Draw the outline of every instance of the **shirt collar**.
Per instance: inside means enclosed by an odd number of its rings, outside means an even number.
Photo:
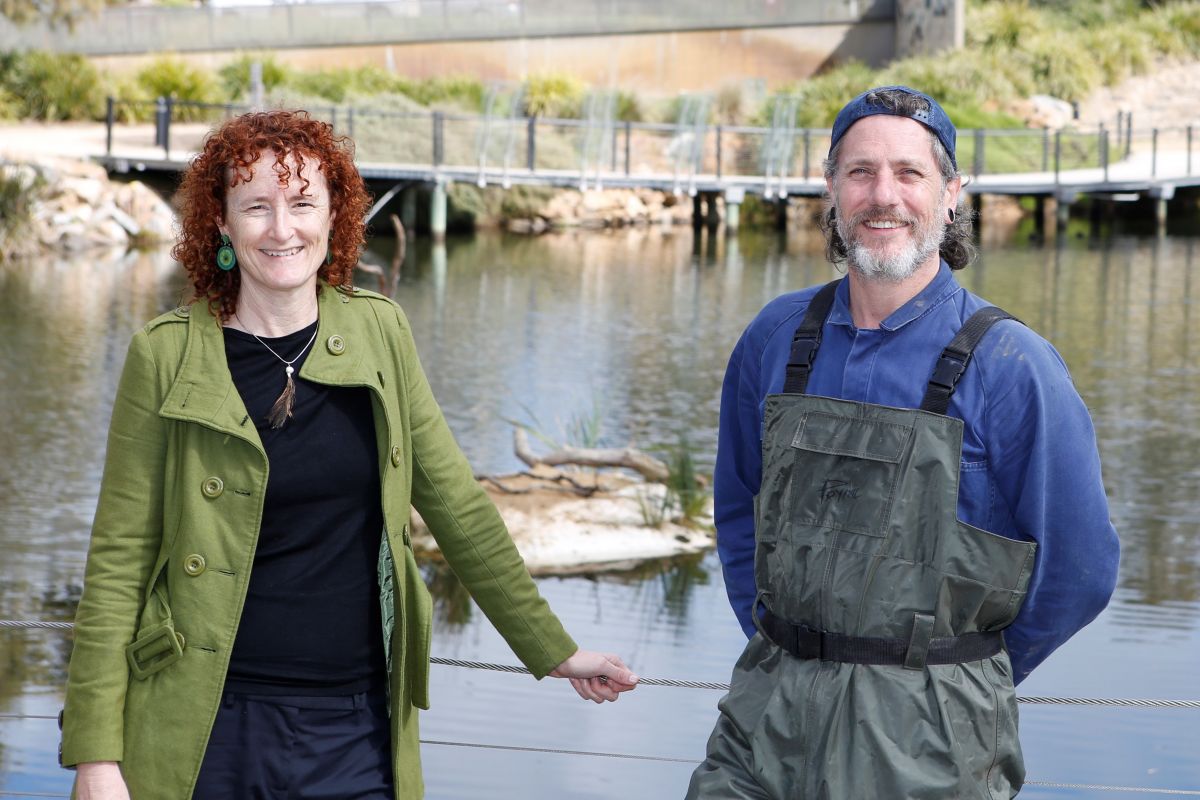
[[[938,271],[932,280],[915,296],[899,308],[880,324],[881,330],[894,331],[918,319],[953,295],[960,287],[947,263],[941,259]],[[849,282],[843,278],[836,291],[834,302],[827,321],[831,323],[854,327],[849,305]]]

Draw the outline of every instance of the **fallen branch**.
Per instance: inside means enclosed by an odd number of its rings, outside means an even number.
[[[555,466],[566,464],[591,467],[622,467],[634,470],[650,481],[665,482],[669,476],[669,469],[664,463],[633,448],[614,449],[579,448],[567,446],[547,454],[535,455],[530,448],[526,430],[518,425],[514,430],[513,438],[515,455],[532,468],[541,464]]]

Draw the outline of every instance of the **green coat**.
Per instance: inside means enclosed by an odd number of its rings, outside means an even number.
[[[267,457],[227,368],[222,329],[202,303],[155,318],[133,337],[115,403],[69,672],[63,725],[62,762],[119,761],[134,800],[190,798],[218,706],[252,568],[268,474]],[[367,386],[372,394],[385,527],[380,556],[380,588],[387,652],[397,799],[422,797],[416,708],[427,708],[431,601],[417,568],[409,538],[410,504],[418,509],[460,579],[521,661],[540,679],[577,649],[539,594],[498,513],[476,481],[441,414],[421,368],[407,320],[395,302],[369,291],[322,288],[317,341],[298,375],[321,385]],[[163,658],[168,665],[141,678],[133,675],[125,650],[136,638],[149,645],[140,651],[139,667]],[[171,658],[171,626],[183,646],[181,657]]]

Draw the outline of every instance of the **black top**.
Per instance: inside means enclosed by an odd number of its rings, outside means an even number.
[[[232,378],[258,431],[270,463],[262,522],[245,604],[231,658],[226,686],[229,691],[264,694],[352,694],[384,685],[385,660],[376,566],[383,528],[379,483],[379,468],[369,388],[328,387],[299,379],[298,373],[312,347],[294,362],[296,393],[292,418],[275,431],[265,419],[286,382],[285,366],[255,336],[225,327],[226,354]],[[261,339],[284,358],[291,359],[305,347],[317,327],[315,323],[285,337]]]

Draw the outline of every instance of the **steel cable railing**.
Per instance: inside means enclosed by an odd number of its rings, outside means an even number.
[[[619,753],[486,743],[420,739],[422,745],[473,748],[518,752],[530,752],[670,763],[701,763],[695,759],[627,753]],[[1133,699],[1123,698],[1079,698],[1019,696],[1017,701],[1024,704],[1189,709],[1200,709],[1200,700]],[[1027,780],[1024,785],[1095,792],[1200,797],[1200,790],[1126,786]],[[529,670],[519,666],[436,657],[430,657],[431,664],[519,674],[529,674]],[[677,688],[693,688],[728,691],[728,683],[696,681],[665,678],[641,677],[638,685]],[[0,620],[0,630],[72,630],[75,624],[65,621],[21,620]],[[39,798],[67,798],[60,794],[0,790],[0,797]],[[57,715],[19,714],[0,713],[0,719],[57,721]]]

